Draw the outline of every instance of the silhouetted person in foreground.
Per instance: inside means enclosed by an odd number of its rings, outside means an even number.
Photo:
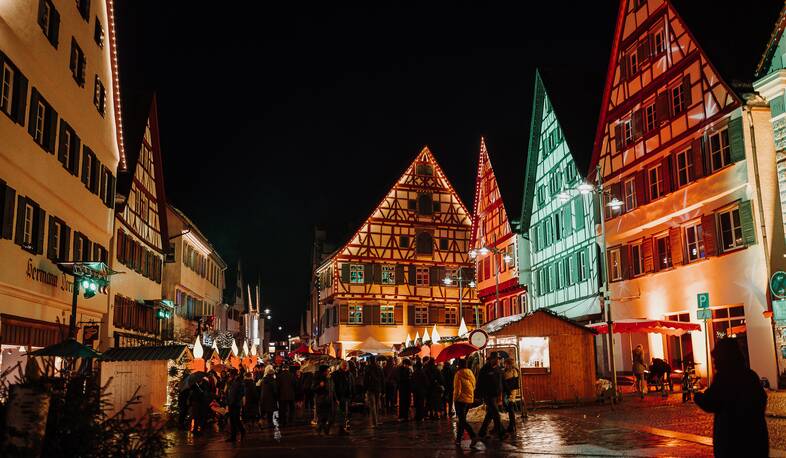
[[[726,338],[718,341],[712,353],[716,371],[714,379],[710,387],[702,393],[696,393],[695,402],[701,409],[714,414],[714,428],[713,437],[714,453],[716,457],[767,457],[769,453],[768,433],[765,415],[767,396],[761,385],[759,377],[755,372],[747,367],[741,351],[735,339]]]

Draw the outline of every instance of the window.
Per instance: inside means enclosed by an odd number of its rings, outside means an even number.
[[[650,201],[656,200],[663,195],[663,186],[662,163],[648,170],[649,186],[649,197]]]
[[[651,103],[644,108],[644,117],[645,131],[648,132],[654,129],[656,125],[656,117],[655,104]]]
[[[59,14],[50,0],[39,0],[38,23],[44,34],[52,45],[56,48],[58,44],[59,24],[60,21]]]
[[[444,308],[445,318],[445,323],[448,324],[454,324],[452,325],[458,324],[458,315],[457,308],[449,306]]]
[[[44,144],[44,134],[46,115],[46,106],[43,102],[39,100],[35,107],[35,111],[33,131],[33,137],[36,142],[42,145]]]
[[[350,264],[350,284],[364,284],[364,265],[360,264]]]
[[[545,186],[542,185],[537,187],[537,202],[539,207],[543,207],[545,204]]]
[[[709,144],[710,154],[713,172],[722,168],[731,163],[731,157],[728,134],[728,129],[724,128],[723,130],[714,133],[709,136]]]
[[[672,108],[672,115],[676,115],[683,112],[685,109],[685,98],[684,89],[681,83],[680,85],[675,86],[670,89]]]
[[[446,286],[458,287],[458,269],[452,268],[449,268],[445,269],[445,277],[451,279],[451,284]]]
[[[747,329],[744,306],[739,306],[720,308],[712,310],[712,317],[713,339],[715,345],[719,339],[726,337],[736,337],[738,342],[742,344],[747,348]],[[742,352],[746,358],[748,357],[747,350]]]
[[[624,196],[625,210],[629,211],[633,210],[636,206],[636,197],[635,180],[633,176],[624,182]]]
[[[637,276],[643,274],[643,268],[642,247],[641,242],[637,244],[631,245],[631,252],[632,272],[633,276]]]
[[[686,243],[688,262],[693,262],[704,258],[705,256],[703,238],[703,230],[700,222],[697,222],[685,227]]]
[[[399,237],[399,243],[400,247],[404,248],[408,248],[410,244],[409,236],[403,235]]]
[[[50,227],[52,233],[50,237],[51,250],[52,254],[56,260],[60,260],[61,249],[62,227],[61,223],[58,221],[53,221]]]
[[[562,219],[563,213],[561,209],[553,215],[554,225],[554,229],[556,240],[560,240],[562,237],[563,227],[564,229],[563,217]]]
[[[24,212],[23,234],[22,239],[22,245],[28,247],[32,247],[33,237],[34,208],[30,203],[25,203]]]
[[[449,239],[445,238],[441,238],[439,241],[439,246],[440,250],[445,251],[449,249]]]
[[[408,210],[417,210],[417,200],[415,199],[408,199],[407,202],[407,206]]]
[[[549,337],[519,337],[519,353],[521,360],[520,366],[523,372],[530,370],[542,370],[550,368],[549,347]]]
[[[564,279],[566,286],[575,283],[576,281],[575,275],[573,275],[572,270],[576,265],[576,261],[573,256],[569,256],[564,259],[563,265],[564,273]]]
[[[424,325],[428,323],[428,306],[423,306],[417,305],[415,309],[414,317],[415,325]]]
[[[664,32],[662,28],[652,33],[653,55],[658,55],[664,52],[665,50]]]
[[[390,325],[395,324],[394,306],[388,305],[380,305],[380,324],[386,325]]]
[[[430,282],[430,272],[428,267],[417,267],[416,270],[416,283],[415,281],[416,286],[429,286]]]
[[[621,263],[621,248],[616,248],[609,251],[609,276],[611,281],[621,280],[623,275]]]
[[[658,270],[662,270],[667,269],[672,267],[672,262],[670,250],[670,241],[668,235],[664,236],[658,237],[655,240],[655,244]]]
[[[94,105],[101,116],[104,116],[105,112],[105,108],[106,92],[102,82],[101,81],[97,74],[95,77],[94,90],[94,97],[93,101]]]
[[[622,146],[629,145],[633,142],[633,137],[632,122],[630,118],[621,121],[622,141]]]
[[[745,246],[739,210],[739,208],[735,208],[733,209],[724,211],[718,213],[718,220],[720,228],[721,240],[721,250],[726,251]]]
[[[96,16],[95,20],[94,39],[97,45],[101,48],[103,48],[104,37],[104,33],[102,25],[98,18]]]
[[[693,160],[692,151],[689,147],[688,149],[678,152],[676,156],[677,170],[677,176],[678,186],[682,187],[688,184],[692,181],[692,174]]]
[[[72,38],[71,46],[70,65],[69,67],[72,73],[73,78],[80,86],[84,86],[85,80],[86,59],[84,53],[77,43],[75,39]]]
[[[4,112],[10,115],[11,114],[13,90],[13,85],[14,73],[12,69],[7,63],[3,63],[2,68],[2,72],[0,84],[0,109]]]
[[[573,183],[578,177],[576,169],[575,164],[571,163],[568,163],[565,168],[565,172],[566,182],[569,183]]]
[[[348,310],[349,315],[348,316],[348,324],[363,324],[363,306],[359,305],[349,305]]]
[[[556,170],[551,173],[549,182],[550,194],[553,196],[555,196],[561,192],[562,188],[562,178],[560,170]]]
[[[692,344],[692,339],[690,333],[686,333],[680,336],[667,336],[668,361],[673,369],[684,369],[684,363],[694,361],[693,349]],[[690,322],[690,313],[682,313],[680,314],[674,314],[665,316],[666,320],[673,321]]]
[[[583,250],[578,252],[577,259],[578,263],[577,268],[578,281],[583,281],[587,280],[589,274],[588,269],[587,250]]]
[[[632,75],[636,74],[639,68],[638,55],[635,46],[632,50],[628,51],[628,58],[629,68],[628,75]]]
[[[395,266],[391,265],[383,265],[381,272],[381,283],[390,285],[392,284],[396,284]]]
[[[81,17],[85,20],[88,20],[90,11],[90,0],[76,0],[76,5]]]
[[[554,266],[555,272],[554,270],[555,284],[555,290],[563,289],[563,273],[564,275],[563,260],[558,260]]]
[[[416,165],[416,173],[417,175],[426,176],[432,176],[433,174],[433,169],[431,165],[426,163],[420,163]]]
[[[433,212],[433,202],[432,197],[430,193],[422,193],[418,195],[418,214],[426,216],[427,215],[431,215]]]
[[[428,255],[432,254],[433,250],[433,240],[431,234],[427,232],[420,232],[416,237],[416,253]]]

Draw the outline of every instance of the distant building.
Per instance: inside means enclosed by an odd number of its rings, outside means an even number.
[[[456,336],[462,314],[469,324],[474,323],[473,310],[479,304],[472,288],[462,287],[463,297],[459,299],[458,270],[464,269],[464,278],[472,278],[472,263],[468,258],[471,233],[471,216],[428,149],[423,149],[349,241],[316,268],[320,304],[319,345],[332,344],[339,354],[346,354],[370,336],[387,345],[399,344],[418,333],[431,332],[435,324],[442,336]],[[443,281],[447,277],[454,280],[449,287]]]
[[[607,263],[613,320],[637,318],[697,321],[697,294],[709,294],[708,337],[704,331],[671,337],[654,334],[635,334],[615,341],[616,368],[630,370],[631,345],[643,344],[646,359],[662,357],[678,370],[686,359],[699,362],[698,370],[705,375],[713,364],[706,359],[705,338],[711,348],[723,336],[736,336],[749,360],[751,368],[774,384],[777,379],[775,346],[771,319],[764,313],[771,310],[768,283],[771,272],[784,269],[784,241],[770,108],[759,96],[739,96],[712,63],[669,0],[621,1],[590,171],[599,165],[605,187],[622,203],[618,211],[605,204]]]
[[[68,337],[72,302],[73,277],[62,273],[56,263],[74,261],[108,261],[115,197],[115,171],[126,166],[119,131],[119,116],[113,58],[115,49],[113,25],[107,10],[111,2],[43,0],[39,2],[0,2],[0,136],[0,317],[1,370],[13,366],[18,359],[20,346],[36,348],[58,343]],[[79,294],[75,324],[78,341],[96,345],[107,332],[108,295],[100,289],[91,299]]]
[[[175,340],[187,343],[193,342],[197,332],[210,332],[218,330],[216,316],[217,308],[223,307],[223,290],[225,286],[225,277],[226,264],[207,239],[191,221],[179,210],[170,204],[167,207],[167,220],[170,242],[173,252],[173,260],[164,264],[163,291],[164,298],[172,301],[175,307],[174,326]]]
[[[317,275],[317,271],[319,267],[332,253],[336,249],[333,245],[326,242],[327,236],[326,231],[316,228],[314,229],[314,240],[312,248],[312,273],[310,285],[309,302],[306,312],[306,324],[305,335],[301,335],[305,342],[312,343],[316,343],[324,330],[321,326],[320,318],[324,313],[320,299],[319,280]]]
[[[147,107],[148,116],[140,119],[139,126],[132,126],[132,116],[126,116],[125,141],[131,154],[127,154],[128,171],[121,173],[118,178],[117,195],[114,222],[115,229],[111,263],[113,269],[122,273],[113,278],[110,290],[110,313],[112,318],[108,330],[106,346],[121,347],[157,344],[174,338],[173,302],[163,299],[162,290],[163,262],[168,249],[166,201],[155,97],[145,100],[136,100]]]
[[[525,289],[519,283],[519,275],[517,257],[517,239],[512,229],[499,187],[484,140],[481,139],[475,194],[472,235],[470,247],[475,263],[477,296],[481,302],[487,321],[524,312],[526,306]],[[465,286],[471,280],[464,278]]]

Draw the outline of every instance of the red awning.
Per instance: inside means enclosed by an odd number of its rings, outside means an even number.
[[[618,320],[613,322],[613,333],[653,333],[678,336],[691,331],[701,331],[700,325],[696,323],[672,321],[668,320],[627,319],[623,320]],[[608,327],[607,323],[603,322],[586,325],[601,334],[608,334]]]

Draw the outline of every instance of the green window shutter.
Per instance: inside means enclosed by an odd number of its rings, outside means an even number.
[[[573,232],[574,226],[572,222],[572,210],[570,204],[566,204],[563,208],[564,215],[563,222],[563,228],[562,226],[563,233],[563,237],[567,237]]]
[[[574,252],[570,257],[570,262],[569,260],[571,275],[571,283],[578,283],[579,281],[578,267],[579,263],[579,252]]]
[[[350,270],[349,263],[345,263],[341,265],[341,279],[342,283],[349,283],[350,277]]]
[[[739,211],[744,241],[747,246],[756,244],[754,220],[751,202],[750,200],[740,202],[739,207]]]
[[[736,118],[729,121],[728,128],[728,133],[731,159],[734,163],[745,159],[745,152],[743,132],[742,122],[742,118]]]
[[[576,230],[580,230],[584,228],[585,224],[585,213],[584,208],[583,197],[579,195],[574,201],[574,209],[575,221],[574,226]]]

